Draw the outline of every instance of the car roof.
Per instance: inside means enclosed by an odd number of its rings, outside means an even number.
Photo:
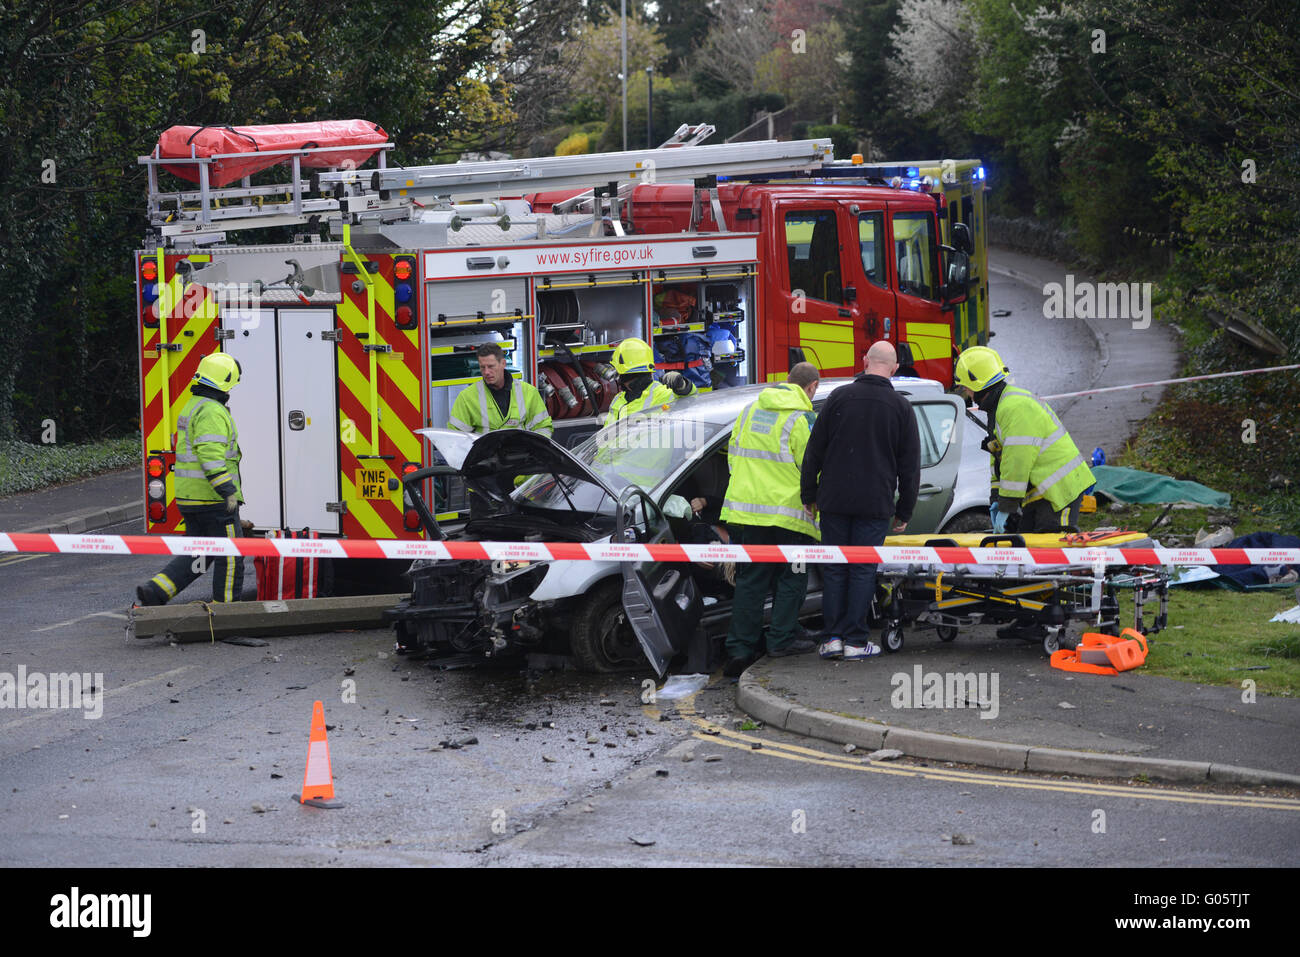
[[[677,400],[665,414],[692,420],[721,424],[731,424],[743,409],[755,400],[764,389],[779,384],[770,382],[722,389],[707,393],[697,394]],[[943,385],[935,380],[912,377],[894,377],[891,382],[896,390],[909,394],[925,393],[938,395],[943,393]],[[822,379],[814,401],[819,404],[836,389],[851,383],[855,379],[845,377],[841,378]]]

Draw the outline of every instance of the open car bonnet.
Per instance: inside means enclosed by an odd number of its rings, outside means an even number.
[[[501,489],[513,489],[517,477],[552,474],[573,477],[602,489],[616,502],[617,494],[599,477],[569,452],[544,435],[520,429],[501,429],[477,436],[448,429],[427,428],[417,432],[430,441],[448,465],[455,469],[480,492],[500,505],[510,497]]]

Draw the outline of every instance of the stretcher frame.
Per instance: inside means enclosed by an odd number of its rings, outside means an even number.
[[[1019,639],[1041,644],[1044,654],[1076,646],[1084,628],[1115,635],[1120,633],[1118,591],[1120,578],[1134,589],[1134,628],[1145,636],[1163,630],[1168,624],[1169,569],[1161,566],[1049,566],[1026,574],[1021,566],[883,565],[878,568],[875,610],[885,650],[896,651],[902,648],[905,624],[933,624],[941,641],[954,641],[961,629],[983,623],[1018,625]],[[1158,611],[1150,622],[1144,617],[1147,604],[1158,601]]]

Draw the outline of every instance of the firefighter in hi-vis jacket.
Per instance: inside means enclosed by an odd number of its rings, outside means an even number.
[[[238,508],[243,501],[239,469],[241,454],[235,422],[226,406],[231,389],[239,383],[241,371],[238,361],[222,352],[205,356],[199,363],[191,389],[191,398],[178,418],[175,445],[174,487],[176,502],[185,524],[186,536],[237,538],[242,534]],[[179,554],[158,574],[135,590],[140,605],[163,605],[203,574],[209,560],[213,565],[213,600],[223,602],[240,600],[243,581],[243,556],[195,557]]]
[[[606,427],[629,415],[639,412],[651,412],[657,408],[670,406],[677,398],[694,394],[695,386],[678,371],[665,372],[661,381],[654,381],[654,353],[649,344],[639,338],[628,338],[620,342],[612,357],[612,364],[619,378],[620,391],[611,404],[604,421]]]

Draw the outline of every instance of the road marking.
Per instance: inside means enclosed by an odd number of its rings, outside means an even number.
[[[128,620],[128,616],[120,613],[110,612],[97,612],[81,616],[73,619],[36,629],[33,631],[36,633],[47,631],[73,624],[95,617],[107,617],[125,621]]]
[[[15,555],[0,559],[0,566],[16,564],[20,562],[49,557],[47,554]]]
[[[1244,795],[1238,797],[1168,789],[1152,790],[1119,784],[1113,785],[1019,779],[992,772],[973,772],[954,769],[914,768],[903,766],[889,767],[871,763],[863,764],[810,748],[767,740],[718,726],[699,716],[694,707],[694,694],[677,702],[677,711],[688,721],[700,729],[693,734],[694,738],[739,750],[797,761],[861,772],[926,779],[934,781],[1108,797],[1166,801],[1179,803],[1293,811],[1300,812],[1300,800]],[[658,720],[658,711],[646,708],[646,712]],[[751,747],[756,743],[763,745],[758,750]]]
[[[198,667],[198,665],[187,665],[170,671],[136,681],[108,691],[103,691],[103,698],[108,698],[145,685],[174,677]],[[76,712],[84,709],[47,709],[0,725],[0,731],[16,727],[43,718],[58,714]]]

